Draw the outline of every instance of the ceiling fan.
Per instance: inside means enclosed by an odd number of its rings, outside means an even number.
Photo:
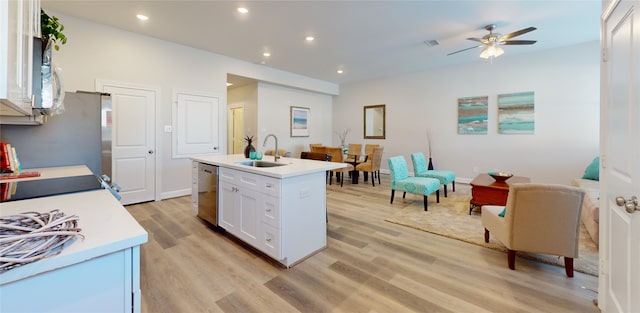
[[[484,47],[480,55],[480,57],[485,59],[499,56],[503,54],[504,50],[499,47],[499,45],[530,45],[537,42],[534,40],[508,40],[510,39],[527,33],[535,30],[538,28],[532,27],[525,28],[505,35],[504,36],[498,33],[494,33],[496,26],[495,24],[490,24],[483,27],[490,33],[480,38],[467,38],[467,40],[479,42],[482,44],[476,46],[463,49],[447,54],[450,55],[469,50],[477,48]]]

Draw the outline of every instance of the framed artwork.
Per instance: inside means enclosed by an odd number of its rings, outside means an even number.
[[[487,134],[488,126],[488,96],[479,96],[477,97],[466,97],[458,99],[458,134]]]
[[[290,129],[291,137],[309,137],[309,123],[310,109],[308,108],[290,106]]]
[[[524,92],[498,95],[497,99],[498,103],[498,133],[503,134],[533,134],[535,129],[534,112],[534,91]]]

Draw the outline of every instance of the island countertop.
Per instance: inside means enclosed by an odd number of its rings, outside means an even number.
[[[253,161],[248,158],[245,158],[243,154],[235,154],[233,155],[217,155],[190,157],[194,161],[224,167],[276,178],[285,178],[308,174],[346,167],[346,163],[329,162],[295,158],[281,157],[277,163],[285,164],[284,166],[266,167],[255,167],[239,164],[239,162]],[[274,156],[264,156],[262,161],[270,162],[274,162]]]

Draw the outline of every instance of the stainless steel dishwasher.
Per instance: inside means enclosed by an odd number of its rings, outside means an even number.
[[[217,227],[218,225],[217,203],[218,181],[218,166],[213,165],[198,163],[198,211],[197,216]]]

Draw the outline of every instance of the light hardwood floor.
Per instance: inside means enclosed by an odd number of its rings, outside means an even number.
[[[142,312],[558,312],[599,312],[592,302],[596,298],[597,278],[577,272],[574,278],[566,278],[563,268],[518,258],[515,271],[509,270],[505,253],[385,222],[385,218],[408,205],[422,207],[422,197],[408,194],[404,201],[398,193],[393,205],[388,204],[390,195],[388,175],[382,174],[382,185],[365,183],[353,185],[347,180],[342,188],[334,182],[327,186],[328,226],[328,247],[290,269],[284,269],[260,254],[249,249],[230,236],[216,232],[195,216],[190,206],[190,196],[127,206],[129,211],[149,233],[149,242],[141,247]],[[435,201],[435,194],[428,200]],[[446,201],[441,193],[441,201]]]

